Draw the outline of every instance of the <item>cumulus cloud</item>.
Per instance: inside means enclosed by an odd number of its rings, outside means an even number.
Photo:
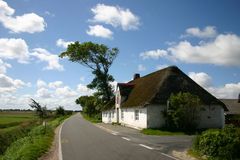
[[[210,87],[212,84],[212,79],[207,73],[201,72],[198,73],[194,72],[190,72],[189,71],[188,76],[196,82],[203,87]]]
[[[177,44],[177,45],[172,46],[167,50],[169,51],[171,55],[170,56],[174,59],[188,63],[200,63],[204,64],[205,63],[218,65],[231,66],[240,66],[240,37],[234,34],[219,34],[213,41],[207,42],[203,42],[197,45],[192,45],[190,42],[186,41],[182,41]]]
[[[37,84],[36,82],[37,88],[42,88],[47,87],[47,83],[44,81],[39,79],[38,81],[37,79]]]
[[[101,25],[97,25],[93,26],[89,26],[89,28],[86,32],[87,34],[92,36],[104,38],[112,39],[113,32],[109,29],[104,27]]]
[[[0,74],[0,93],[9,93],[14,92],[18,89],[25,86],[29,86],[30,84],[31,83],[26,83],[21,80],[17,79],[14,79],[4,74]]]
[[[77,92],[76,92],[69,87],[67,86],[63,86],[65,87],[57,88],[55,92],[55,93],[57,96],[67,98],[68,97],[72,97],[77,95]]]
[[[129,9],[125,9],[118,6],[113,6],[102,4],[98,4],[93,8],[91,10],[94,15],[93,19],[90,21],[97,22],[111,25],[114,27],[120,27],[124,30],[130,30],[137,29],[140,23],[139,21],[139,17],[133,14]]]
[[[206,26],[205,28],[201,30],[201,29],[197,27],[187,28],[185,32],[187,33],[183,35],[182,34],[181,38],[189,37],[189,36],[201,38],[212,38],[216,36],[217,34],[216,27],[212,26]]]
[[[48,89],[44,88],[39,88],[37,91],[36,96],[40,98],[52,98],[52,94]]]
[[[48,84],[49,88],[51,88],[55,89],[63,85],[63,82],[61,81],[54,81],[56,82],[51,82]]]
[[[146,71],[146,67],[144,65],[140,64],[138,66],[138,71]]]
[[[26,32],[30,33],[41,32],[45,30],[46,24],[43,17],[41,17],[38,15],[34,13],[27,13],[20,16],[16,16],[14,17],[15,10],[9,6],[8,5],[5,1],[1,0],[0,1],[0,21],[3,25],[6,28],[10,30],[15,33]]]
[[[158,65],[156,66],[156,70],[160,70],[169,66],[170,65],[164,64],[162,65]]]
[[[140,57],[143,59],[158,59],[162,57],[166,57],[168,55],[167,51],[159,49],[155,50],[152,50],[141,53],[140,52]]]
[[[56,45],[59,47],[63,48],[67,48],[69,44],[74,43],[73,41],[66,41],[63,39],[59,39],[56,41]]]
[[[234,83],[226,83],[226,84],[222,86],[214,87],[212,84],[212,78],[207,73],[203,72],[195,73],[197,72],[189,72],[189,77],[193,79],[196,82],[203,87],[208,91],[218,98],[230,98],[237,99],[237,97],[240,92],[240,82]]]
[[[11,68],[12,67],[11,64],[4,62],[0,59],[0,74],[5,74],[7,70],[7,68]]]
[[[77,92],[81,95],[92,95],[94,91],[88,88],[87,87],[86,85],[82,84],[78,84],[77,88]]]
[[[29,58],[29,53],[28,46],[24,40],[23,39],[19,39],[9,38],[11,39],[5,38],[0,38],[0,58],[7,59],[16,59],[21,63],[27,63],[27,62]]]
[[[48,51],[42,48],[37,48],[33,49],[34,52],[30,54],[35,57],[41,61],[47,62],[48,64],[48,66],[43,69],[50,70],[57,70],[61,71],[65,69],[63,67],[60,63],[59,65],[59,57],[57,55],[53,54],[52,54]]]

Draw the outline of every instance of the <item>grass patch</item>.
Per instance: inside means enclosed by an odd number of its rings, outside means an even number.
[[[97,116],[95,116],[91,117],[84,113],[82,113],[80,114],[84,117],[83,118],[93,123],[101,123],[102,122],[100,118]]]
[[[198,160],[206,160],[206,158],[204,158],[197,152],[191,149],[189,149],[187,153],[189,155],[192,157],[196,158]]]
[[[148,135],[153,135],[166,136],[170,136],[173,135],[171,136],[176,135],[187,135],[183,132],[176,132],[168,131],[157,129],[144,129],[140,131],[142,132],[141,133]]]
[[[37,127],[32,128],[30,132],[28,132],[27,136],[24,137],[17,140],[10,145],[2,157],[0,157],[0,160],[20,160],[18,159],[25,160],[36,160],[42,155],[46,152],[47,152],[50,147],[54,137],[54,130],[62,121],[70,116],[71,115],[66,115],[68,116],[62,116],[48,122],[46,126],[41,125],[35,126]]]

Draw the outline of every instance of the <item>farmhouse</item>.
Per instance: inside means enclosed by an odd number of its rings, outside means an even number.
[[[171,66],[164,69],[154,72],[142,77],[141,78],[139,74],[135,74],[133,79],[127,83],[117,83],[117,89],[115,93],[115,106],[110,109],[106,110],[102,112],[102,122],[107,123],[117,122],[127,126],[140,129],[145,128],[159,128],[165,125],[165,120],[161,112],[168,107],[168,99],[172,93],[185,92],[190,92],[190,93],[198,96],[201,100],[203,109],[200,113],[200,117],[199,128],[222,128],[225,122],[224,111],[225,109],[227,111],[226,105],[216,98],[200,86],[179,69],[175,66]]]

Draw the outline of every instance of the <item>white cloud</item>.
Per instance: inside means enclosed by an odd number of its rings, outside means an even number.
[[[207,42],[203,42],[198,45],[193,46],[190,42],[186,41],[182,41],[177,44],[178,45],[171,46],[168,50],[171,54],[172,59],[173,59],[181,61],[188,63],[194,63],[211,64],[229,66],[240,66],[240,37],[234,34],[219,34],[213,41]]]
[[[73,91],[70,87],[66,86],[59,88],[56,89],[55,94],[60,97],[66,97],[64,98],[76,96],[77,94],[77,92]]]
[[[28,47],[26,43],[23,39],[19,39],[9,38],[11,39],[4,38],[0,38],[0,58],[7,59],[16,59],[21,63],[27,63],[27,62],[29,58],[29,52]]]
[[[82,84],[78,84],[77,88],[77,92],[81,95],[92,95],[94,91],[88,88],[87,87],[86,85]]]
[[[31,53],[31,55],[37,58],[41,61],[44,61],[48,63],[48,66],[43,69],[50,70],[56,70],[60,71],[64,70],[63,66],[59,64],[59,57],[56,55],[50,53],[46,50],[42,48],[36,48],[32,50],[35,52]]]
[[[69,44],[74,43],[73,41],[66,41],[63,39],[58,39],[56,42],[56,44],[58,47],[67,48]]]
[[[146,71],[146,67],[144,65],[140,64],[138,66],[138,71]]]
[[[7,70],[7,68],[11,68],[12,67],[11,64],[3,62],[0,58],[0,74],[5,74]]]
[[[93,26],[89,26],[89,30],[86,31],[87,34],[93,36],[104,38],[112,39],[113,32],[107,28],[106,28],[101,25],[97,25]]]
[[[160,70],[169,66],[170,65],[164,64],[162,65],[157,65],[156,68],[158,70]]]
[[[198,73],[194,72],[190,72],[189,71],[188,76],[192,79],[197,83],[203,87],[206,88],[206,87],[210,87],[212,84],[212,79],[207,73],[201,72]]]
[[[48,89],[44,88],[39,88],[37,91],[36,96],[40,98],[52,98],[52,94]]]
[[[225,85],[216,87],[212,86],[212,80],[211,75],[210,77],[207,73],[201,72],[198,73],[194,72],[189,72],[189,77],[193,79],[196,82],[207,90],[211,93],[218,98],[230,98],[237,99],[237,97],[240,92],[240,82],[236,83],[226,83]]]
[[[29,83],[26,83],[21,80],[17,79],[13,79],[10,77],[4,74],[0,74],[0,93],[5,93],[14,92],[18,89],[24,86],[29,86]]]
[[[228,83],[221,87],[210,87],[206,90],[208,90],[214,95],[218,98],[222,98],[237,99],[240,92],[240,82],[236,83]]]
[[[201,38],[212,38],[216,36],[217,34],[216,28],[213,26],[207,26],[202,30],[197,27],[190,28],[186,29],[186,34],[181,36],[181,38],[182,38],[190,36]]]
[[[39,79],[38,81],[37,79],[37,88],[42,88],[47,87],[47,83],[44,81]]]
[[[49,88],[51,88],[55,89],[62,86],[63,84],[63,82],[61,81],[54,81],[56,82],[51,82],[48,84]]]
[[[14,17],[15,10],[9,6],[8,5],[5,1],[1,0],[0,1],[0,21],[3,25],[6,28],[11,30],[11,31],[16,33],[25,32],[31,33],[40,32],[44,31],[46,24],[43,18],[38,15],[34,13],[29,13]]]
[[[98,4],[93,8],[91,10],[94,15],[93,19],[90,21],[103,23],[111,25],[114,27],[119,27],[119,26],[124,30],[130,30],[137,29],[140,23],[138,17],[132,13],[129,9],[125,9],[118,6],[113,6],[102,4]]]
[[[152,50],[141,53],[140,52],[140,57],[143,59],[158,59],[162,57],[166,57],[167,55],[167,51],[158,49],[156,50]]]

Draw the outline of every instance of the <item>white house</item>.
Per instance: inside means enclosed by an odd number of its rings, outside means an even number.
[[[226,105],[216,98],[200,86],[179,69],[175,66],[171,66],[164,69],[154,72],[142,77],[141,78],[139,74],[135,74],[133,80],[127,83],[118,83],[115,98],[115,106],[110,109],[106,110],[102,112],[102,121],[105,123],[111,123],[115,122],[120,123],[127,126],[139,129],[146,128],[159,128],[164,126],[165,120],[162,114],[162,111],[167,108],[168,100],[172,93],[185,92],[189,92],[199,97],[203,103],[204,110],[200,111],[200,115],[199,128],[223,128],[225,121],[224,110],[227,110]]]

